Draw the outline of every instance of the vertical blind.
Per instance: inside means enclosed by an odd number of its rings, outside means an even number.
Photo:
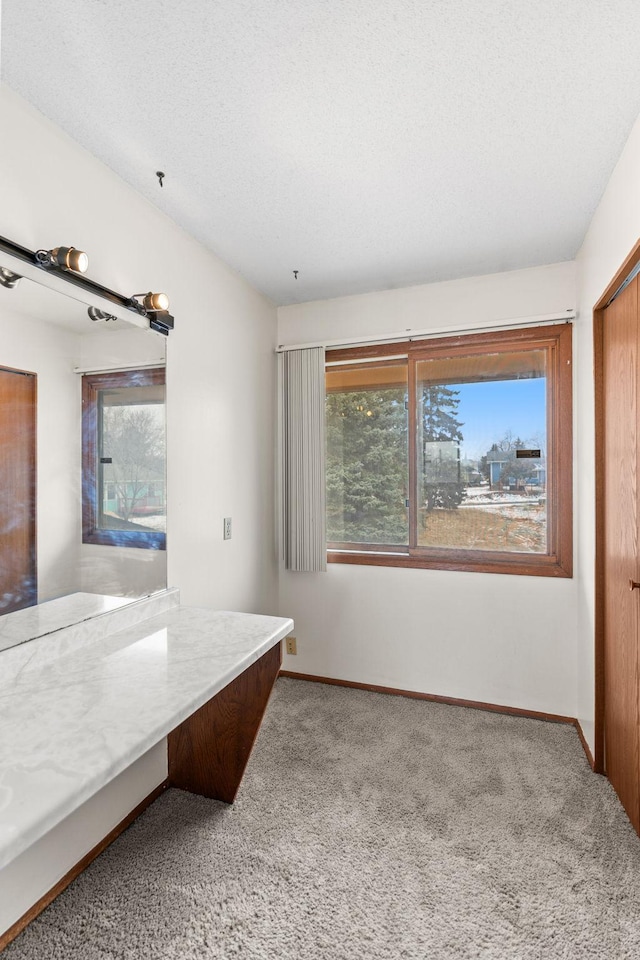
[[[300,572],[326,571],[325,466],[325,351],[321,346],[308,349],[292,350],[279,354],[280,415],[281,419],[281,536],[285,569]]]

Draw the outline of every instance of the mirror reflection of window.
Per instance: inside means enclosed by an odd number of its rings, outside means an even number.
[[[116,372],[83,376],[83,542],[157,549],[166,547],[166,496],[165,377],[163,368]]]

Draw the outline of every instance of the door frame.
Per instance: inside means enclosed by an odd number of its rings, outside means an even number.
[[[639,239],[593,308],[594,385],[595,415],[595,629],[595,733],[593,763],[594,772],[605,774],[604,726],[605,722],[605,684],[604,667],[605,645],[604,552],[605,526],[605,471],[604,448],[605,431],[604,412],[604,350],[603,339],[605,310],[610,300],[630,273],[640,262],[640,243]]]

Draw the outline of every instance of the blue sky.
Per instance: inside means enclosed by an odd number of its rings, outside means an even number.
[[[474,460],[485,454],[493,442],[501,440],[507,431],[529,443],[537,433],[539,442],[543,442],[546,429],[546,378],[503,381],[495,381],[483,383],[451,384],[451,388],[459,391],[459,403],[457,419],[465,423],[461,429],[464,438],[461,447],[461,457]]]

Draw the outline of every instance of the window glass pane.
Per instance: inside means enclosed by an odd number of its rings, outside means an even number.
[[[405,360],[336,367],[328,369],[326,381],[327,479],[327,539],[333,543],[408,545],[408,479],[407,426],[407,364]]]
[[[417,541],[419,546],[535,553],[547,553],[546,465],[546,350],[531,350],[462,357],[438,357],[416,363],[418,416],[417,459],[418,490]]]
[[[115,387],[98,391],[99,440],[98,447],[98,528],[105,530],[134,530],[166,532],[165,463],[165,423],[164,384],[135,387]]]

